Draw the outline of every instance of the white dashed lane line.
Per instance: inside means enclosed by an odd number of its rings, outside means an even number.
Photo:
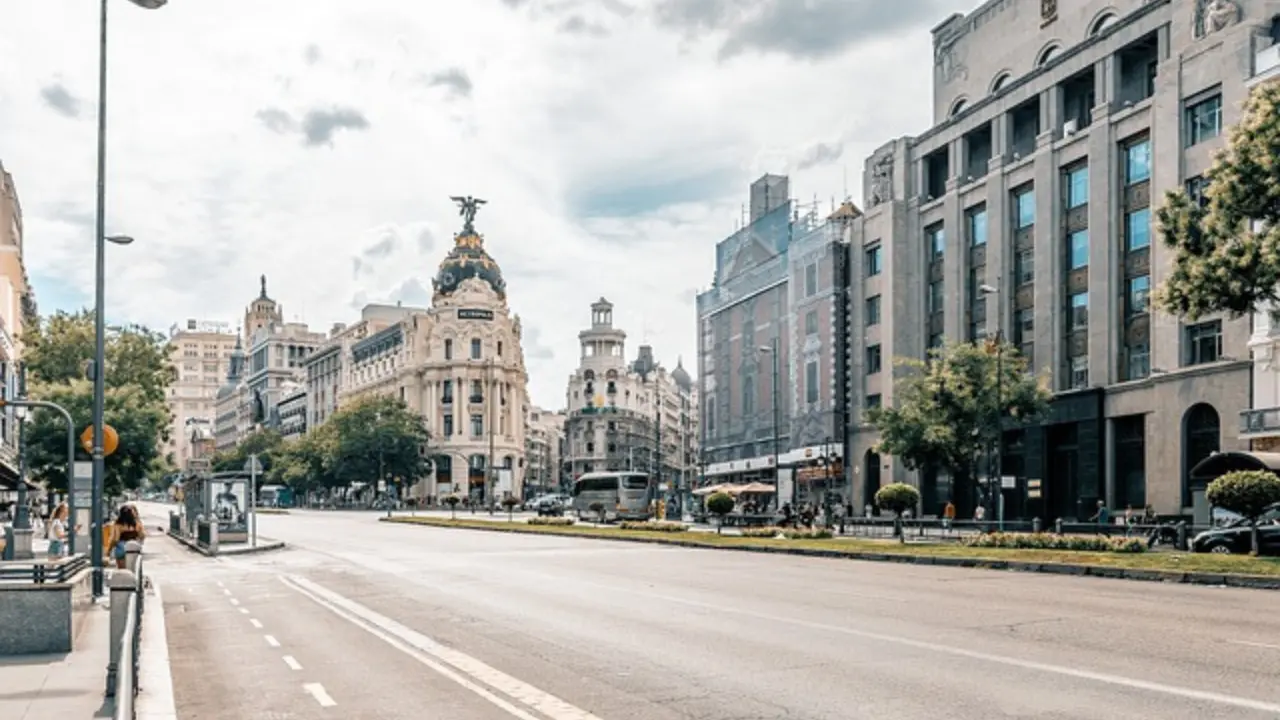
[[[232,598],[230,600],[231,605],[235,606],[239,606],[240,603],[238,599]]]
[[[285,663],[291,670],[298,671],[302,670],[302,666],[293,656],[286,655],[282,658]]]
[[[243,614],[249,614],[249,610],[247,608],[241,607],[239,608],[238,608],[240,613]]]
[[[260,621],[255,618],[251,618],[249,621],[255,629],[262,629],[263,625]]]
[[[268,645],[272,647],[280,647],[280,643],[274,636],[270,635],[264,635],[264,638]]]
[[[322,684],[316,683],[309,683],[303,685],[304,690],[310,694],[322,707],[331,707],[337,704],[328,694],[325,690]]]

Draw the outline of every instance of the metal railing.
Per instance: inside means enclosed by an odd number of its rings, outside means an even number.
[[[11,562],[0,565],[0,582],[45,584],[69,582],[77,574],[90,566],[88,555],[78,554],[69,557],[52,561],[22,562],[17,563]]]
[[[114,720],[133,720],[135,716],[135,699],[139,689],[138,685],[141,623],[145,607],[145,585],[140,543],[130,541],[126,546],[126,568],[114,571],[111,578],[110,658],[108,663],[105,695],[114,699],[115,707]]]

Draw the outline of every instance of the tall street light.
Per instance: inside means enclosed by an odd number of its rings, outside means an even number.
[[[1000,514],[1000,499],[1003,493],[1002,479],[1003,430],[1002,385],[1003,377],[1002,356],[1003,352],[1002,323],[1002,315],[998,288],[984,283],[978,290],[985,296],[996,296],[996,330],[995,334],[996,354],[995,421],[994,463],[989,462],[989,469],[994,477],[989,477],[991,510],[992,518],[997,519],[1002,527],[1003,518]]]
[[[94,363],[91,515],[92,591],[96,598],[104,595],[103,546],[102,529],[103,523],[104,457],[105,329],[105,246],[108,241],[118,244],[129,244],[133,239],[126,236],[107,237],[105,230],[105,182],[107,79],[107,40],[108,0],[100,0],[99,68],[98,90],[96,187],[95,348]],[[167,0],[130,0],[136,5],[145,9],[157,9],[166,4]]]
[[[772,360],[773,418],[773,437],[775,484],[781,480],[780,454],[779,376],[778,342],[775,338],[770,346],[759,346],[758,351],[763,354],[769,354]],[[795,508],[797,500],[797,484],[792,477],[790,505]]]

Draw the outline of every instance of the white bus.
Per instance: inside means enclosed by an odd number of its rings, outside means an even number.
[[[629,520],[646,520],[650,518],[650,503],[656,497],[657,489],[656,484],[647,474],[636,472],[594,472],[584,474],[575,483],[572,491],[574,511],[580,520],[597,520],[601,514],[591,507],[597,503],[603,508],[606,521]]]

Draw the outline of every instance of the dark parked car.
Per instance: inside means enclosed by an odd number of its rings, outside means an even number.
[[[1251,536],[1249,523],[1244,518],[1237,518],[1220,527],[1202,532],[1195,536],[1191,543],[1192,552],[1232,553],[1247,554],[1251,549]],[[1270,506],[1258,520],[1259,555],[1280,556],[1280,502]]]

